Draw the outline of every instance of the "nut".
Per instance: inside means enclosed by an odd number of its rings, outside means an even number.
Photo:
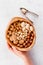
[[[12,35],[11,31],[8,31],[9,36],[11,33]]]
[[[28,24],[26,24],[26,29],[29,30],[30,25]]]
[[[26,43],[23,43],[23,45],[24,47]]]
[[[8,36],[7,34],[7,38],[10,38],[9,34]]]
[[[33,37],[31,35],[31,40],[33,40]]]
[[[30,44],[30,43],[27,44],[29,48]]]
[[[20,45],[20,48],[24,47],[22,46],[24,45]]]
[[[33,27],[31,26],[30,25],[30,30],[33,31]]]
[[[30,37],[28,34],[27,38],[29,39]]]
[[[10,38],[10,41],[13,41],[12,35]]]
[[[18,42],[17,46],[19,47],[20,45]]]
[[[30,43],[32,43],[32,40],[30,40]]]
[[[25,45],[25,48],[29,47],[27,46],[29,45]]]
[[[18,44],[18,40],[12,41],[14,42],[14,44]]]
[[[24,40],[20,40],[19,43],[19,44],[23,44],[24,42]]]

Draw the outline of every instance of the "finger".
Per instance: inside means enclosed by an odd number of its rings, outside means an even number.
[[[28,52],[26,51],[21,51],[17,49],[16,49],[18,52],[24,54]]]
[[[7,43],[8,48],[16,54],[16,52],[17,52],[15,47],[10,45],[11,44]]]
[[[21,55],[22,53],[23,52],[19,50],[13,46],[13,50],[16,55],[20,55],[19,54]]]
[[[12,46],[8,43],[7,44],[8,48],[13,51],[13,50]]]
[[[9,48],[12,48],[11,44],[10,46],[8,42],[7,45]]]

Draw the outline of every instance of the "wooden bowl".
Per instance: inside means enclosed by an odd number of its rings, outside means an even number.
[[[14,17],[10,22],[9,24],[8,22],[8,26],[6,32],[6,39],[8,43],[12,46],[13,46],[17,49],[21,51],[27,51],[31,49],[35,43],[36,37],[36,33],[33,25],[31,21],[20,17]]]

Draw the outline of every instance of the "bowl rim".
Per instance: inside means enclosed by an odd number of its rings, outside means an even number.
[[[8,44],[10,44],[10,45],[15,47],[17,49],[21,51],[28,51],[34,46],[36,39],[36,32],[34,26],[31,21],[32,20],[28,20],[24,18],[20,17],[16,17],[12,18],[12,19],[8,24],[5,34],[6,39]],[[10,24],[11,26],[11,23],[18,21],[19,20],[23,21],[24,19],[24,22],[27,22],[33,26],[34,30],[34,38],[33,42],[29,47],[25,48],[21,48],[16,46],[10,42],[7,38],[7,33],[9,26]]]

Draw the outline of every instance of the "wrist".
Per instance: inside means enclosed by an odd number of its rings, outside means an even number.
[[[29,54],[28,56],[28,53],[25,53],[22,58],[24,59],[28,58]]]
[[[33,65],[32,59],[31,59],[29,55],[24,56],[23,58],[25,65]]]

